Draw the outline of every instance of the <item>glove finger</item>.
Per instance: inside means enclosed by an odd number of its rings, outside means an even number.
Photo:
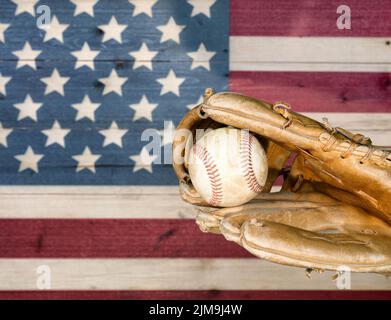
[[[198,210],[198,213],[196,217],[196,222],[199,227],[201,231],[220,234],[221,233],[220,229],[220,225],[221,221],[224,217],[225,211],[220,209],[217,209],[213,207],[198,207],[197,212]],[[234,209],[232,208],[226,208],[229,209]]]
[[[209,213],[213,211],[217,215],[223,217],[233,213],[237,213],[250,210],[257,209],[258,212],[264,209],[277,209],[302,208],[315,208],[339,204],[341,203],[325,195],[316,193],[310,194],[295,194],[291,192],[280,192],[276,193],[267,193],[261,194],[247,203],[239,206],[223,208],[217,208],[209,206],[199,207],[200,211]]]
[[[231,241],[240,242],[241,230],[243,223],[254,218],[275,222],[302,229],[315,232],[339,232],[363,234],[375,234],[391,238],[391,228],[387,223],[375,217],[368,214],[360,208],[341,204],[326,206],[309,202],[293,203],[291,207],[282,205],[279,207],[274,205],[277,203],[266,203],[263,204],[246,205],[245,210],[238,211],[225,214],[220,224],[221,231],[226,238]],[[223,210],[219,210],[221,216]]]
[[[199,227],[201,231],[210,233],[219,234],[221,233],[220,228],[220,221],[222,221],[212,214],[207,213],[203,212],[200,212],[196,217],[196,223]]]
[[[181,197],[184,201],[194,205],[205,206],[209,206],[209,204],[204,200],[190,183],[180,182],[179,187],[179,192]]]
[[[220,233],[219,228],[226,238],[232,241],[239,242],[240,230],[241,224],[252,217],[255,217],[261,215],[266,218],[275,219],[288,223],[288,214],[296,213],[305,209],[306,208],[316,209],[320,206],[324,207],[327,203],[316,203],[305,200],[315,198],[313,197],[290,197],[288,192],[287,195],[281,195],[275,194],[279,197],[271,197],[272,200],[265,200],[257,199],[243,205],[234,207],[216,209],[212,207],[199,207],[199,214],[196,219],[197,223],[202,231],[207,232]],[[292,201],[292,199],[301,199],[298,201]],[[330,202],[335,203],[334,199],[329,201]],[[290,200],[279,200],[288,198]],[[319,200],[319,196],[315,199]]]
[[[264,193],[260,193],[255,197],[253,201],[262,200],[267,201],[265,200],[272,201],[288,201],[303,202],[308,201],[316,203],[329,204],[334,204],[339,202],[336,200],[322,193],[315,192],[301,193],[288,192],[280,191],[281,192]]]
[[[258,219],[252,219],[242,224],[241,235],[241,245],[254,255],[274,262],[282,264],[317,269],[337,270],[340,266],[347,266],[351,271],[372,272],[377,272],[386,273],[391,271],[391,261],[390,246],[391,244],[389,238],[376,238],[368,235],[363,237],[356,234],[334,233],[331,234],[319,232],[313,232],[274,222]],[[377,243],[387,241],[387,243],[380,247],[373,244],[373,240]]]
[[[320,123],[314,120],[298,114],[290,112],[280,113],[269,103],[248,97],[235,93],[224,92],[212,95],[206,99],[201,106],[201,110],[205,116],[207,116],[218,122],[238,128],[245,128],[259,135],[270,139],[291,151],[296,151],[298,147],[307,150],[312,150],[317,147],[312,137],[318,137],[325,129]],[[296,129],[298,123],[300,130]]]
[[[309,201],[296,202],[280,200],[272,201],[274,200],[269,201],[254,199],[247,203],[239,206],[222,208],[218,208],[207,205],[208,206],[196,203],[192,203],[199,206],[197,209],[199,213],[212,214],[217,217],[219,217],[219,221],[223,218],[231,214],[240,213],[245,211],[248,212],[250,211],[256,213],[264,209],[270,209],[277,208],[275,209],[290,208],[297,208],[295,207],[306,208],[304,207],[313,208],[320,206],[318,203],[308,202]]]
[[[321,207],[317,204],[309,203],[306,202],[304,206],[297,206],[297,203],[292,203],[291,207],[274,206],[277,204],[275,203],[268,203],[251,207],[247,207],[246,210],[234,213],[227,214],[221,222],[220,227],[222,233],[225,237],[228,240],[240,243],[241,230],[242,226],[245,222],[255,218],[300,227],[312,231],[314,230],[335,228],[336,226],[332,219],[328,221],[325,216],[328,212],[325,207]],[[328,210],[336,211],[336,208],[328,207]],[[267,205],[271,205],[268,208]]]
[[[213,207],[198,207],[198,213],[196,217],[196,222],[200,229],[204,232],[221,233],[221,224],[225,222],[226,217],[230,217],[232,215],[243,217],[243,221],[248,218],[250,214],[256,215],[259,211],[259,204],[254,203],[250,203],[241,206],[217,209]],[[240,232],[239,231],[240,227],[237,227],[236,233]],[[238,242],[232,239],[228,239],[234,241]],[[244,211],[247,214],[243,214]]]

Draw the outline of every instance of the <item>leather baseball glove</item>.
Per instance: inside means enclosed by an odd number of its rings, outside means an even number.
[[[391,154],[387,148],[372,145],[371,140],[360,134],[353,134],[341,128],[332,128],[326,120],[322,123],[292,111],[286,103],[271,104],[232,92],[214,93],[211,89],[207,89],[202,103],[186,114],[178,126],[173,145],[174,169],[180,183],[180,194],[184,200],[198,207],[197,223],[202,231],[222,234],[226,239],[237,243],[256,256],[276,263],[307,268],[307,270],[338,270],[342,266],[356,272],[372,272],[388,274],[391,270]],[[223,126],[230,126],[251,131],[262,144],[267,154],[269,173],[265,187],[257,197],[244,205],[230,208],[209,207],[200,197],[193,187],[187,171],[186,157],[190,146],[194,141],[196,129],[218,128]],[[285,178],[280,192],[269,192],[280,174]],[[287,162],[293,163],[287,167]]]

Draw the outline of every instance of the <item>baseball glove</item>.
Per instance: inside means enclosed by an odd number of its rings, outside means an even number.
[[[360,134],[353,134],[341,128],[332,128],[326,120],[322,123],[292,111],[286,103],[271,104],[232,92],[214,93],[211,89],[207,89],[202,103],[186,114],[178,126],[173,144],[174,169],[180,183],[180,194],[184,200],[198,207],[197,223],[202,231],[222,234],[228,240],[234,241],[256,256],[276,263],[307,268],[307,270],[339,270],[341,266],[355,272],[373,272],[387,274],[391,272],[391,154],[386,148],[372,145],[371,140]],[[241,129],[247,129],[255,135],[264,147],[268,161],[269,173],[265,187],[257,197],[246,204],[230,208],[211,207],[204,202],[193,187],[187,171],[186,157],[190,146],[194,143],[196,129],[218,128],[224,126],[231,126]],[[271,192],[272,187],[280,174],[285,178],[280,192]]]

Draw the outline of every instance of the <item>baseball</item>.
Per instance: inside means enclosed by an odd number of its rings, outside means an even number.
[[[192,182],[195,188],[204,200],[213,206],[224,207],[230,207],[240,205],[254,198],[263,188],[266,182],[268,170],[267,158],[264,149],[255,137],[246,130],[240,130],[228,127],[225,127],[207,132],[198,140],[190,150],[188,166],[189,174]]]

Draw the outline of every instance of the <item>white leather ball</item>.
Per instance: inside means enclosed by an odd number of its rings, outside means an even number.
[[[228,207],[237,206],[247,202],[255,197],[263,188],[266,182],[268,170],[267,158],[264,149],[255,137],[247,130],[241,130],[229,127],[226,127],[206,132],[194,145],[190,150],[188,161],[188,169],[191,180],[195,188],[204,200],[206,200],[210,205],[220,207]]]

